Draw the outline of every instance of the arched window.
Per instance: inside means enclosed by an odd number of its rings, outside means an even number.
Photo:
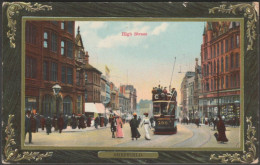
[[[239,35],[236,35],[236,47],[238,48],[240,46],[239,37],[240,39]]]
[[[237,77],[237,84],[239,88],[240,86],[240,74],[238,72]]]
[[[217,73],[219,73],[219,60],[217,60]]]
[[[226,76],[226,89],[229,87],[228,82],[228,76]]]
[[[217,56],[219,56],[219,47],[220,43],[218,43],[217,46]]]
[[[224,52],[224,43],[225,42],[221,41],[221,54],[225,53]]]
[[[207,75],[209,75],[209,65],[207,63]]]
[[[230,86],[232,89],[233,85],[233,76],[231,74],[230,78],[230,82],[231,86]]]
[[[229,42],[227,38],[225,41],[225,52],[228,52],[229,48]]]
[[[236,53],[236,68],[240,67],[239,66],[239,53]]]
[[[213,49],[214,59],[216,56],[216,46],[214,44]]]
[[[211,63],[210,67],[211,65],[211,76],[213,73],[213,64]]]
[[[63,101],[63,114],[66,115],[71,115],[72,113],[72,100],[70,96],[66,96]]]
[[[225,61],[225,70],[227,73],[228,69],[228,56],[226,56]]]
[[[225,88],[224,87],[224,77],[222,77],[221,80],[221,89]]]
[[[213,46],[211,46],[211,60],[213,57]]]
[[[214,90],[216,90],[216,79],[214,79]]]
[[[44,32],[44,45],[43,43],[44,48],[48,48],[48,32]]]
[[[211,79],[211,92],[213,89],[213,79]]]
[[[221,61],[221,72],[224,72],[224,60],[222,56]]]
[[[234,84],[233,87],[237,87],[236,74],[234,74],[233,81]]]
[[[214,60],[214,73],[216,73],[216,62]]]
[[[45,95],[44,97],[43,95],[42,104],[42,115],[44,115],[46,117],[50,116],[51,117],[54,111],[52,108],[53,108],[52,97],[49,95]]]
[[[80,94],[78,97],[77,95],[77,112],[79,115],[82,111],[82,98]]]
[[[234,66],[234,56],[232,52],[231,57],[231,62],[230,60],[231,64],[231,70]]]

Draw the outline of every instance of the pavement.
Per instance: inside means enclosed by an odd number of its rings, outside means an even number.
[[[241,127],[227,127],[226,135],[230,142],[223,144],[217,142],[214,136],[215,131],[207,125],[203,125],[199,128],[194,124],[185,125],[181,124],[177,125],[178,134],[168,135],[153,135],[153,128],[150,131],[151,140],[144,140],[145,132],[144,128],[138,128],[141,136],[138,140],[132,140],[131,135],[130,127],[127,122],[123,127],[124,138],[113,138],[110,129],[110,124],[106,127],[99,127],[97,130],[94,126],[83,129],[72,129],[69,127],[60,133],[52,129],[52,133],[48,135],[46,134],[46,130],[42,131],[40,128],[38,133],[32,133],[32,140],[33,144],[28,144],[28,134],[25,141],[25,146],[56,146],[71,147],[75,146],[98,147],[134,147],[157,148],[212,148],[210,147],[219,148],[237,148],[240,146],[239,135],[240,137],[239,128]]]

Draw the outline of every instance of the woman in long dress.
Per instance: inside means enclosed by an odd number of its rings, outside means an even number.
[[[218,135],[217,136],[217,141],[222,143],[227,142],[228,142],[228,140],[225,133],[226,129],[224,122],[221,117],[222,116],[218,116],[219,120],[217,124]]]
[[[141,124],[141,128],[144,124],[145,134],[145,139],[147,140],[151,140],[149,132],[149,129],[151,129],[151,123],[149,118],[148,117],[148,113],[144,113],[145,117],[142,122]]]
[[[116,133],[116,137],[119,138],[123,138],[124,137],[122,127],[123,129],[123,123],[121,117],[117,117],[116,122],[116,128],[117,126]]]

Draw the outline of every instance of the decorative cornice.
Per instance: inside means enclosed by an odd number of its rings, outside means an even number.
[[[26,160],[30,161],[33,160],[38,161],[43,159],[41,158],[51,157],[53,153],[54,152],[46,152],[45,154],[41,154],[38,152],[28,152],[26,151],[21,154],[19,154],[19,150],[17,149],[13,150],[12,146],[16,144],[16,143],[14,140],[15,133],[13,128],[12,127],[12,120],[14,117],[14,115],[9,115],[8,122],[6,127],[5,132],[7,135],[5,139],[6,140],[6,144],[4,148],[5,160],[3,161],[8,162],[17,162],[22,160]]]
[[[47,5],[43,5],[38,3],[36,3],[32,5],[31,2],[25,3],[27,2],[4,2],[3,4],[3,8],[4,6],[8,6],[7,8],[7,12],[8,26],[10,29],[7,33],[7,37],[9,38],[10,42],[10,46],[11,48],[15,48],[16,44],[15,46],[16,27],[16,20],[13,19],[13,17],[15,14],[19,14],[19,10],[24,9],[27,11],[32,12],[34,12],[47,9],[48,11],[53,9],[52,8],[52,7]]]
[[[246,121],[248,124],[247,135],[247,139],[245,145],[248,146],[248,151],[243,151],[243,155],[241,156],[237,153],[233,154],[225,153],[227,154],[219,155],[217,158],[214,153],[210,156],[210,160],[220,160],[222,164],[223,163],[229,163],[227,162],[236,163],[251,163],[255,161],[256,159],[256,149],[255,142],[257,142],[257,140],[255,137],[256,131],[255,127],[252,126],[252,120],[251,122],[252,117],[251,117],[248,118],[247,116]]]
[[[248,40],[249,44],[247,46],[247,50],[253,50],[254,39],[255,41],[257,36],[256,30],[257,14],[255,9],[253,5],[248,4],[244,4],[230,5],[227,9],[225,4],[221,5],[219,6],[221,7],[216,7],[209,9],[209,13],[212,14],[210,13],[214,14],[215,12],[215,11],[223,13],[237,15],[238,13],[236,12],[242,12],[244,13],[244,17],[247,17],[248,19],[246,25],[247,29],[246,32],[246,36]]]

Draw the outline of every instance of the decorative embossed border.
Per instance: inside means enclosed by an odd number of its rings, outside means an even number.
[[[7,13],[6,13],[8,20],[8,26],[10,29],[7,33],[7,37],[9,38],[10,42],[10,46],[11,48],[15,48],[16,46],[15,42],[16,30],[16,20],[13,18],[15,14],[19,14],[19,10],[24,9],[30,12],[34,12],[44,10],[52,10],[52,7],[47,5],[42,5],[38,3],[34,3],[33,6],[29,1],[28,3],[24,2],[4,2],[3,4],[3,8],[5,5],[9,7],[7,7]]]
[[[215,7],[209,10],[210,15],[212,13],[213,15],[216,11],[219,12],[229,14],[233,13],[231,14],[237,15],[237,12],[243,12],[244,16],[248,18],[247,23],[247,28],[246,32],[247,38],[249,42],[247,46],[247,50],[253,50],[253,46],[255,39],[256,41],[257,34],[256,29],[257,17],[257,13],[253,5],[242,3],[244,4],[230,5],[227,9],[225,4],[221,5],[219,6],[221,7]]]
[[[52,156],[53,152],[46,152],[45,154],[41,154],[38,152],[29,152],[25,151],[21,154],[19,154],[19,150],[17,149],[15,149],[13,150],[12,146],[16,144],[15,139],[14,141],[15,131],[12,127],[12,121],[14,117],[14,115],[9,115],[8,122],[5,130],[6,136],[5,141],[6,139],[6,143],[4,148],[5,160],[3,161],[8,162],[16,162],[24,160],[28,160],[29,161],[33,160],[38,161],[42,160],[43,158],[50,157]]]
[[[242,13],[247,20],[246,32],[246,36],[248,41],[247,50],[248,51],[254,50],[254,45],[256,40],[257,34],[256,30],[257,26],[257,15],[253,5],[245,3],[241,4],[230,5],[227,9],[227,5],[223,4],[218,7],[210,8],[209,10],[209,14],[214,14],[217,12],[236,15]],[[242,158],[239,153],[231,154],[227,153],[216,157],[216,155],[211,153],[210,160],[215,161],[219,160],[223,163],[233,162],[246,163],[250,163],[254,161],[257,157],[256,155],[258,150],[255,144],[256,142],[258,144],[257,140],[255,137],[256,131],[252,124],[251,117],[247,118],[248,125],[247,134],[247,140],[245,144],[248,148],[243,153]],[[9,117],[5,132],[7,136],[5,137],[6,143],[4,150],[5,156],[5,162],[15,162],[23,160],[33,160],[38,161],[45,157],[49,157],[52,156],[53,152],[48,152],[44,154],[40,154],[39,152],[23,152],[22,156],[17,149],[13,150],[12,146],[16,144],[13,138],[15,135],[14,130],[12,127],[12,120],[15,115],[9,115]],[[34,12],[42,10],[52,10],[52,7],[48,5],[43,5],[36,3],[32,4],[23,2],[5,2],[2,6],[8,6],[7,9],[8,27],[10,28],[7,33],[7,37],[10,39],[10,48],[16,48],[15,40],[16,32],[16,20],[13,18],[15,14],[19,14],[19,10],[24,9],[30,12]],[[188,2],[183,2],[182,5],[187,8]]]

